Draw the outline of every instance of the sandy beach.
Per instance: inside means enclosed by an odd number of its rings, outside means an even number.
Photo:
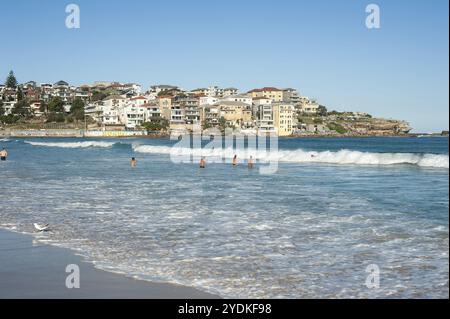
[[[93,265],[84,261],[81,257],[76,255],[70,250],[32,242],[34,237],[4,230],[0,230],[0,299],[30,298],[44,299],[69,299],[78,298],[97,299],[101,298],[150,299],[206,299],[219,297],[210,294],[204,293],[193,288],[163,283],[155,283],[133,279],[125,276],[96,269]],[[80,288],[68,289],[65,284],[66,278],[69,274],[65,272],[66,266],[70,264],[75,264],[79,266],[80,272]]]

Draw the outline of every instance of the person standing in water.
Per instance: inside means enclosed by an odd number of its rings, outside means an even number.
[[[136,167],[137,163],[137,161],[133,156],[130,163],[130,165],[132,168]]]
[[[253,168],[254,164],[253,163],[253,159],[251,155],[248,161],[248,168],[251,169]]]
[[[206,166],[206,162],[204,158],[202,157],[199,164],[200,168],[205,168]]]
[[[234,166],[237,166],[237,155],[234,155],[232,162],[233,167]]]
[[[2,161],[6,161],[8,154],[7,150],[4,147],[0,152],[0,160]]]

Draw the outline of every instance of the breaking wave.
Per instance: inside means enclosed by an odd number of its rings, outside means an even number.
[[[133,145],[134,152],[143,153],[170,154],[172,156],[188,156],[226,158],[232,158],[235,154],[241,159],[246,159],[250,156],[263,162],[277,161],[281,162],[304,163],[350,164],[357,165],[392,165],[403,164],[416,165],[421,167],[440,168],[449,168],[449,155],[427,154],[401,153],[382,153],[364,152],[348,150],[314,152],[316,151],[305,151],[301,149],[291,150],[265,151],[266,150],[245,149],[237,150],[230,148],[220,149],[198,148],[188,148],[161,146],[139,145]]]
[[[116,143],[114,142],[90,141],[78,142],[43,142],[25,141],[25,143],[35,146],[53,147],[66,148],[84,148],[97,147],[104,148],[111,147]]]

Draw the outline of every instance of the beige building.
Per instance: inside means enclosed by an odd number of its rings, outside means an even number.
[[[295,109],[292,104],[284,103],[272,103],[273,115],[273,120],[274,126],[279,136],[288,136],[293,134],[295,125]]]
[[[274,102],[282,102],[283,100],[284,94],[283,90],[278,89],[273,87],[266,87],[259,89],[255,89],[248,92],[248,94],[250,94],[252,98],[266,98],[270,99]]]
[[[169,121],[171,120],[171,116],[172,110],[171,111],[172,105],[172,96],[160,96],[158,99],[159,106],[161,117]]]
[[[252,126],[252,113],[251,106],[247,104],[242,102],[230,101],[223,101],[216,104],[220,109],[220,116],[226,120],[227,124],[238,127],[248,127]]]

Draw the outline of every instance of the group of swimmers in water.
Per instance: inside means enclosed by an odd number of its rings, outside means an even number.
[[[251,169],[254,167],[254,161],[252,156],[250,156],[247,164],[248,168]],[[203,156],[200,160],[199,165],[200,168],[206,168],[206,161],[204,157]],[[134,158],[136,157],[132,157],[130,163],[130,165],[132,168],[136,167],[137,163],[137,160]],[[238,155],[234,155],[232,162],[232,164],[234,167],[238,165],[237,156]]]
[[[3,148],[0,152],[0,159],[1,161],[5,161],[8,155],[7,149]],[[252,156],[250,156],[247,164],[249,169],[252,169],[254,166],[254,161]],[[132,157],[130,162],[130,166],[133,168],[137,166],[137,161],[135,157]],[[206,161],[204,157],[202,157],[199,164],[200,168],[206,168]],[[237,156],[238,155],[234,155],[232,162],[233,167],[238,165]]]
[[[248,168],[251,169],[254,167],[254,161],[252,156],[250,156],[247,163]],[[200,168],[206,168],[206,162],[204,157],[202,157],[199,164]],[[238,165],[237,155],[234,155],[232,162],[232,166],[234,167]]]

